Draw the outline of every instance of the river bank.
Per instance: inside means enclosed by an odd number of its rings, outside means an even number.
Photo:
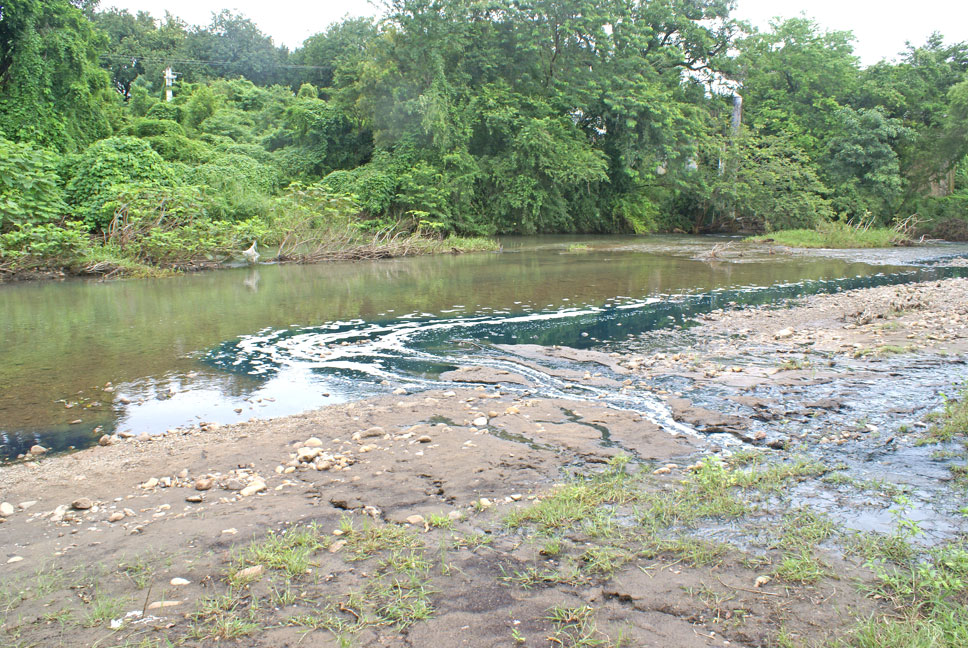
[[[884,585],[883,570],[918,563],[925,548],[946,546],[963,532],[960,441],[922,447],[931,424],[926,419],[963,378],[963,355],[968,343],[968,280],[950,280],[807,297],[793,307],[714,311],[692,329],[644,334],[613,353],[517,345],[506,351],[524,369],[556,356],[585,363],[587,371],[557,377],[616,390],[644,390],[665,403],[681,428],[663,429],[640,414],[581,401],[530,397],[527,375],[467,365],[448,377],[471,387],[395,394],[285,418],[186,428],[158,436],[104,437],[102,447],[0,467],[2,571],[0,632],[11,645],[209,645],[216,640],[248,646],[343,645],[458,645],[815,646],[862,640],[864,631],[931,628],[930,610],[915,607]],[[890,402],[879,414],[878,391]],[[873,588],[878,596],[865,596],[856,585]]]

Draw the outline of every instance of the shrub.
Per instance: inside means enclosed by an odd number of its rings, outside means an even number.
[[[103,231],[109,226],[114,211],[105,205],[115,197],[123,185],[142,182],[151,182],[163,185],[177,183],[172,169],[159,154],[152,149],[148,142],[134,137],[113,137],[96,142],[77,158],[74,167],[74,174],[67,186],[68,197],[74,208],[74,214],[85,223],[92,232]]]
[[[68,221],[62,225],[56,223],[34,224],[24,223],[11,231],[0,235],[0,259],[21,267],[60,266],[69,264],[81,257],[90,247],[90,241],[81,222],[77,221]]]
[[[0,137],[0,232],[9,231],[17,226],[48,223],[59,220],[69,211],[63,199],[63,193],[56,170],[61,158],[49,150],[26,144],[17,144]]]

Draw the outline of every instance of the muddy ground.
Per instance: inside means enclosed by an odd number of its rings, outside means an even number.
[[[925,418],[958,390],[968,338],[968,280],[954,280],[811,297],[793,306],[713,312],[689,330],[648,334],[611,353],[520,346],[506,348],[517,362],[533,367],[550,358],[565,358],[587,370],[558,371],[559,378],[641,393],[666,406],[681,427],[665,430],[640,413],[610,409],[594,402],[529,397],[524,376],[467,366],[447,378],[468,383],[467,389],[405,393],[284,418],[226,426],[207,425],[158,437],[104,438],[102,446],[64,456],[39,456],[0,469],[0,646],[819,646],[850,642],[863,622],[904,614],[896,599],[868,594],[876,579],[869,562],[900,533],[907,514],[923,533],[907,535],[919,549],[964,539],[964,488],[954,477],[963,459],[958,444],[921,450],[932,424]]]

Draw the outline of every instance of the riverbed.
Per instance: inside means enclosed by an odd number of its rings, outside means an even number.
[[[202,422],[226,423],[284,415],[390,392],[393,384],[415,389],[447,385],[439,376],[470,359],[487,362],[496,344],[559,344],[587,348],[616,343],[647,330],[684,326],[696,314],[725,305],[767,303],[800,294],[907,281],[944,272],[923,262],[968,252],[965,246],[952,245],[856,252],[799,252],[746,244],[726,237],[544,237],[503,240],[500,253],[441,256],[305,266],[258,265],[156,280],[89,281],[77,280],[0,286],[0,456],[14,457],[36,443],[56,451],[89,446],[105,433],[156,434]],[[653,399],[622,403],[662,416]],[[549,378],[537,382],[547,395],[562,395],[560,384]]]

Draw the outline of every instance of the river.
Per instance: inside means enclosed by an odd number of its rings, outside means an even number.
[[[908,281],[945,272],[922,264],[925,259],[968,253],[968,246],[947,244],[899,250],[771,254],[768,249],[725,238],[657,236],[653,237],[539,237],[503,240],[501,252],[303,266],[259,265],[153,280],[35,282],[0,286],[0,457],[14,457],[36,442],[56,451],[89,446],[104,432],[158,433],[208,420],[223,423],[289,414],[404,387],[411,391],[436,382],[441,372],[466,362],[496,363],[492,345],[523,342],[620,349],[622,340],[651,329],[687,325],[691,314],[735,303],[764,303],[811,292]]]

